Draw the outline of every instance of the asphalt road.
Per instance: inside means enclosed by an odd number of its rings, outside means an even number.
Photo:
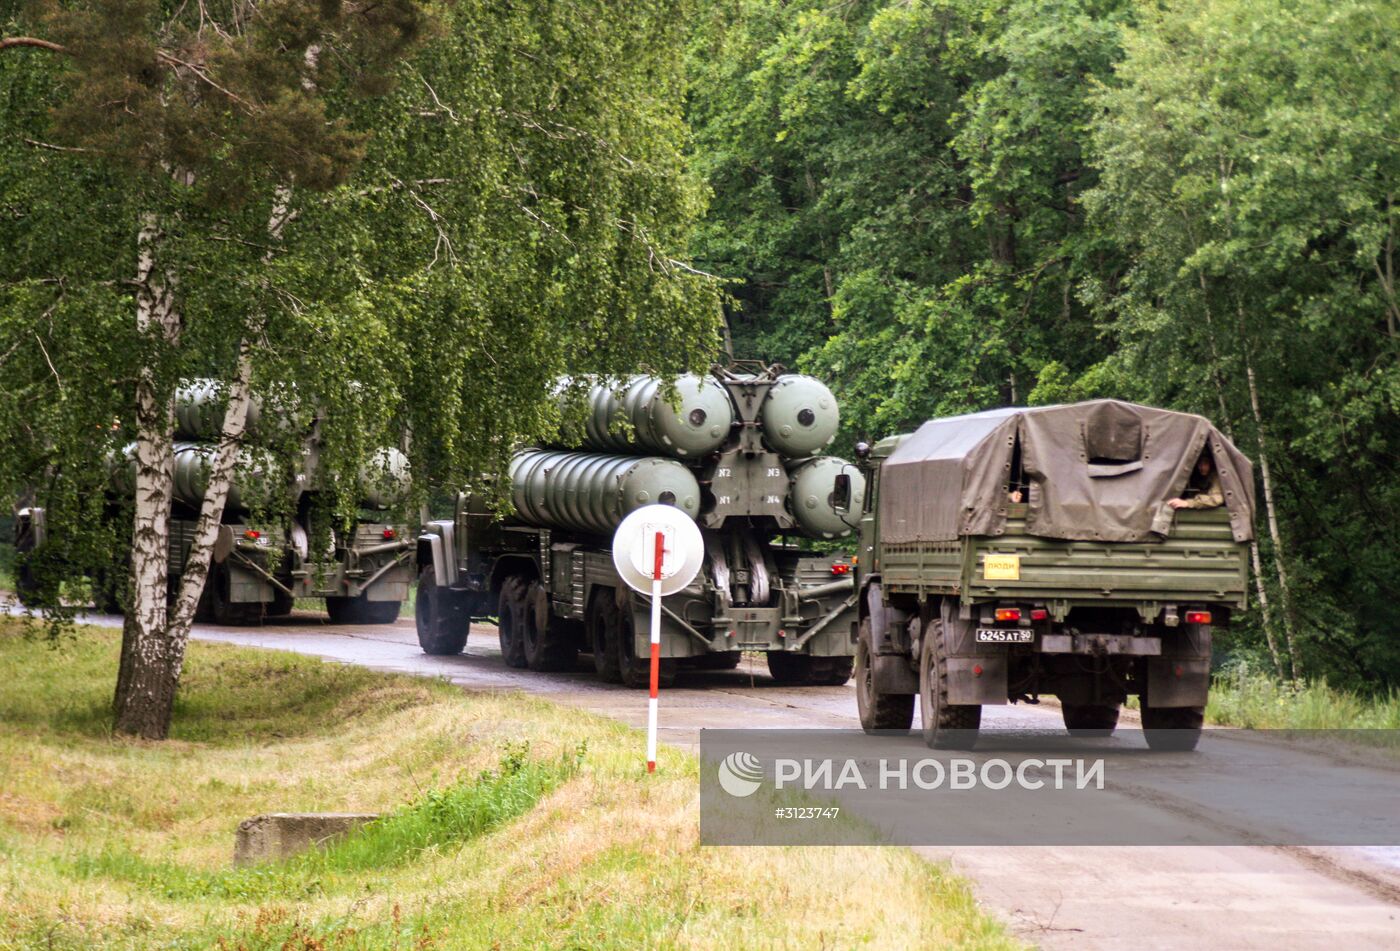
[[[1111,847],[921,847],[919,853],[945,860],[973,881],[979,899],[1028,942],[1047,948],[1135,949],[1178,948],[1400,948],[1400,850],[1244,846]],[[260,629],[197,625],[195,639],[298,652],[382,671],[446,678],[468,690],[520,690],[644,728],[646,716],[646,693],[600,683],[585,668],[591,660],[584,655],[578,673],[540,674],[507,668],[501,659],[493,626],[474,626],[465,654],[455,658],[429,657],[419,651],[411,620],[388,626],[336,626],[308,613]],[[852,728],[857,726],[854,687],[780,687],[768,678],[764,664],[746,664],[736,671],[687,674],[662,696],[661,741],[694,750],[701,728]],[[983,727],[1048,729],[1061,726],[1057,706],[986,707]],[[1222,766],[1249,754],[1223,741],[1198,756],[1194,769],[1216,757]],[[1327,770],[1332,764],[1326,755],[1298,753],[1297,769]],[[1147,797],[1138,803],[1145,821],[1164,821],[1163,806]],[[120,624],[120,618],[89,616],[89,623]]]

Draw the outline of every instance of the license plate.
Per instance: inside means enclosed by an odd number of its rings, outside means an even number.
[[[999,629],[977,628],[975,638],[976,642],[983,643],[1034,643],[1034,631],[1029,629]]]

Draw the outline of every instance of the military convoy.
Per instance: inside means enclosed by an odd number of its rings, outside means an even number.
[[[641,687],[647,682],[648,600],[631,592],[615,572],[610,545],[613,530],[630,511],[649,503],[671,504],[696,519],[706,543],[705,564],[695,582],[662,605],[661,677],[668,682],[682,669],[733,669],[744,651],[765,653],[772,677],[788,684],[842,684],[849,679],[853,664],[852,626],[857,610],[849,559],[812,545],[849,535],[857,521],[832,507],[832,492],[838,474],[859,487],[863,476],[853,464],[821,454],[837,433],[840,412],[830,390],[818,380],[772,367],[742,364],[676,380],[670,393],[663,381],[641,375],[619,387],[591,385],[580,445],[520,450],[508,467],[514,515],[499,520],[473,497],[459,494],[453,518],[427,522],[418,543],[419,584],[416,617],[420,646],[430,654],[458,654],[466,642],[470,619],[497,616],[501,648],[508,665],[539,670],[569,669],[587,652],[600,678]]]
[[[918,696],[924,739],[935,748],[966,748],[974,744],[983,706],[1058,696],[1068,730],[1101,735],[1113,730],[1126,697],[1138,695],[1147,742],[1155,748],[1192,749],[1199,735],[1209,686],[1212,630],[1246,605],[1247,543],[1252,537],[1254,494],[1250,462],[1204,418],[1108,400],[1033,409],[1012,408],[930,421],[915,432],[857,448],[866,488],[842,480],[836,491],[838,508],[853,508],[860,520],[856,686],[860,721],[866,730],[909,730]],[[1212,460],[1223,492],[1219,508],[1174,509],[1167,501],[1180,495],[1203,454]]]
[[[248,447],[240,453],[228,495],[197,617],[223,624],[253,623],[290,613],[296,598],[324,598],[330,619],[340,623],[386,624],[396,620],[412,582],[414,541],[407,525],[384,519],[387,512],[407,492],[407,459],[393,447],[381,448],[361,474],[357,513],[348,532],[336,520],[317,531],[315,518],[333,519],[333,513],[319,510],[319,419],[296,441],[302,448],[290,485],[272,485],[256,446],[260,437],[290,423],[291,414],[253,402],[247,420]],[[168,585],[173,593],[189,553],[223,423],[223,401],[214,383],[197,379],[177,389]],[[121,500],[131,498],[135,485],[134,446],[128,446],[111,467],[110,514],[117,519]],[[16,523],[16,544],[21,554],[35,550],[45,539],[44,509],[30,506],[21,510]],[[288,520],[255,518],[257,496],[285,492],[293,514]],[[118,610],[116,572],[94,581],[99,608]],[[32,588],[21,575],[19,595],[25,601]]]
[[[1150,746],[1194,748],[1209,688],[1212,631],[1246,606],[1247,543],[1252,537],[1254,486],[1250,462],[1204,418],[1111,400],[1030,409],[1010,408],[928,421],[915,432],[857,446],[857,464],[823,454],[838,430],[839,410],[829,388],[814,378],[756,364],[735,364],[673,382],[640,375],[616,387],[586,381],[587,417],[575,444],[520,449],[508,465],[512,514],[502,517],[479,497],[459,492],[451,519],[426,520],[416,538],[381,516],[404,488],[407,462],[392,448],[379,453],[354,527],[318,553],[309,548],[317,466],[316,431],[308,434],[293,491],[296,515],[287,526],[253,523],[240,484],[231,489],[202,611],[214,621],[249,621],[287,613],[297,597],[324,597],[333,621],[392,622],[417,571],[416,629],[423,651],[446,656],[463,651],[472,619],[496,618],[506,664],[541,671],[573,669],[585,653],[602,679],[641,687],[647,680],[648,601],[621,582],[612,563],[611,534],[627,513],[652,502],[673,505],[697,521],[705,542],[705,563],[695,582],[662,605],[661,677],[667,683],[682,669],[733,669],[744,652],[763,652],[773,678],[784,684],[843,684],[855,672],[859,719],[866,730],[909,730],[918,697],[924,738],[932,747],[966,748],[975,742],[982,706],[1057,697],[1071,733],[1105,734],[1115,728],[1123,702],[1136,695]],[[172,539],[172,586],[188,550],[222,413],[211,385],[199,383],[181,389]],[[1212,461],[1222,504],[1212,508],[1171,506],[1203,458]],[[43,544],[43,510],[30,506],[16,520],[22,550]],[[117,465],[113,493],[131,493],[130,476]],[[858,529],[857,558],[835,550]],[[256,462],[243,460],[236,483],[256,474]],[[267,412],[256,407],[249,421],[253,436]]]

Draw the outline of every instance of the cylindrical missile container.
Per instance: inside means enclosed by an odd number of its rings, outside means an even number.
[[[217,445],[186,443],[175,443],[174,448],[174,461],[172,495],[176,501],[186,506],[196,508],[202,504],[217,449]],[[242,509],[244,501],[238,484],[261,477],[261,471],[244,450],[239,452],[225,505],[230,512]],[[136,476],[135,443],[123,448],[121,460],[114,465],[112,471],[112,484],[116,491],[127,496],[134,494]]]
[[[219,388],[213,380],[197,379],[182,384],[176,391],[176,429],[178,438],[203,441],[217,441],[221,436],[227,397],[226,389]],[[257,399],[250,402],[246,422],[246,432],[250,437],[256,433],[261,422],[262,408]]]
[[[628,513],[644,505],[655,503],[672,504],[694,519],[700,507],[700,488],[693,474],[681,463],[671,459],[537,450],[517,452],[510,465],[513,503],[521,520],[544,527],[561,527],[589,533],[610,534]]]
[[[712,378],[686,374],[675,381],[679,403],[675,407],[663,396],[663,381],[655,376],[634,377],[620,393],[604,385],[595,385],[589,393],[584,443],[586,448],[607,452],[644,452],[690,460],[712,451],[722,444],[734,423],[734,410],[727,391]]]
[[[833,441],[839,426],[839,413],[836,400],[828,387],[813,377],[795,374],[784,374],[777,379],[762,406],[760,416],[765,440],[772,449],[789,458],[800,458],[818,453]]]
[[[864,496],[865,480],[858,467],[844,460],[834,457],[822,456],[803,461],[792,468],[789,473],[791,479],[788,497],[789,509],[803,531],[810,536],[825,539],[833,539],[845,536],[858,527],[859,507]],[[833,504],[833,492],[836,476],[844,473],[850,477],[850,511],[838,511]]]
[[[408,459],[399,451],[390,446],[378,450],[360,469],[361,503],[366,508],[381,510],[386,509],[403,500],[407,493],[410,481]]]

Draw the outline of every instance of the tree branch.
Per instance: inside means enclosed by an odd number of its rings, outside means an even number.
[[[69,55],[69,50],[60,44],[34,37],[22,36],[0,38],[0,50],[8,49],[12,47],[26,47],[43,49],[52,52]]]

